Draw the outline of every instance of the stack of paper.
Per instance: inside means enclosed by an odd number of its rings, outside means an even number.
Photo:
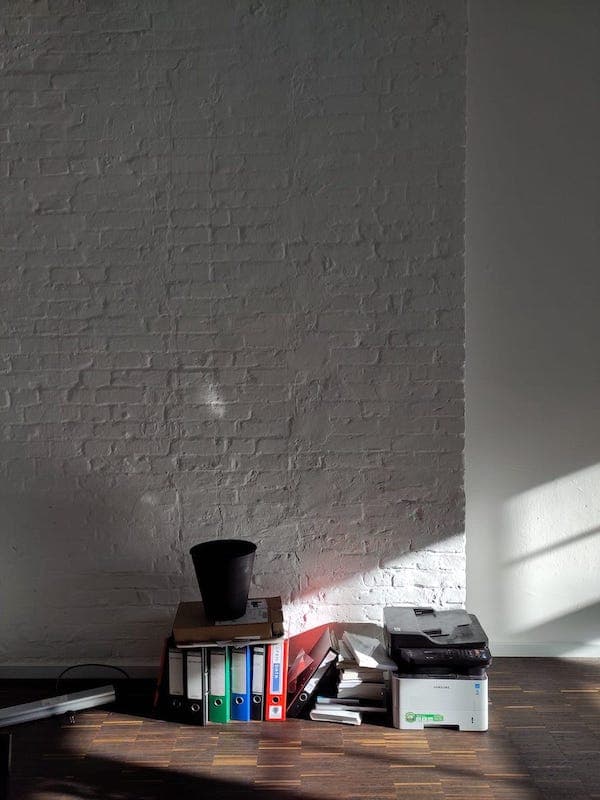
[[[317,721],[337,722],[347,724],[360,725],[363,720],[359,711],[332,707],[322,708],[317,705],[310,713],[310,719]]]
[[[342,641],[352,655],[358,667],[378,670],[391,671],[397,671],[397,665],[387,654],[382,644],[375,638],[344,631]]]
[[[345,631],[340,641],[340,659],[338,663],[338,682],[335,702],[339,708],[341,704],[353,704],[358,714],[374,707],[379,712],[384,712],[387,707],[387,699],[389,691],[389,678],[391,671],[396,669],[396,665],[389,657],[378,639]]]

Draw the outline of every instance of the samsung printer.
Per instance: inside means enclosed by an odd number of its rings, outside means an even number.
[[[392,680],[393,715],[395,728],[412,729],[437,726],[457,727],[461,730],[488,730],[488,682],[486,669],[492,663],[487,637],[476,616],[461,609],[437,610],[427,607],[390,607],[384,609],[384,631],[388,653],[399,668]]]

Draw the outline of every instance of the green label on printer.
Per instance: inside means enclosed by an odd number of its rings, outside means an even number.
[[[405,721],[409,723],[417,722],[417,720],[427,722],[442,722],[444,719],[443,715],[439,714],[429,713],[420,713],[406,712],[405,717]]]

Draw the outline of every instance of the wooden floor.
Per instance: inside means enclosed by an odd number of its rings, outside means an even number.
[[[201,728],[173,724],[149,718],[147,711],[147,689],[140,684],[122,710],[96,709],[78,713],[74,725],[56,717],[13,727],[13,765],[7,795],[11,800],[123,800],[261,798],[371,800],[429,798],[460,800],[515,800],[539,798],[578,800],[600,797],[600,661],[496,658],[489,673],[490,727],[487,733],[469,733],[446,729],[429,729],[422,732],[402,731],[381,725],[348,726],[297,720],[280,723],[239,723]],[[55,693],[53,686],[0,683],[0,706]],[[62,685],[61,692],[75,687]]]

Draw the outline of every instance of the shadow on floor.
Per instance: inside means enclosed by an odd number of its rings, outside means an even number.
[[[468,795],[481,800],[509,797],[513,800],[590,800],[600,782],[600,750],[598,740],[600,687],[598,662],[571,660],[498,658],[490,670],[490,730],[486,733],[464,733],[440,729],[409,733],[378,725],[346,726],[295,720],[282,725],[270,723],[203,728],[165,723],[148,715],[148,686],[111,712],[101,709],[83,713],[71,727],[54,718],[14,727],[14,772],[9,800],[135,800],[231,798],[313,800],[334,794],[340,798],[413,796],[417,788],[443,798]]]

